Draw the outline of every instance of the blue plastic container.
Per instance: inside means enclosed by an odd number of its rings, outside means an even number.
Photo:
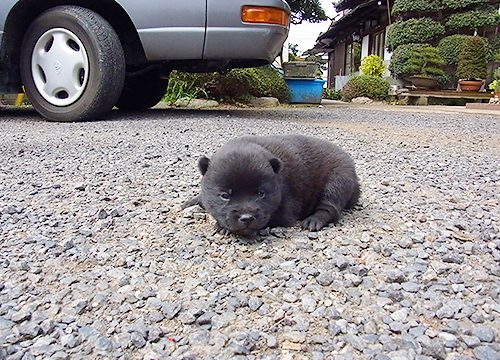
[[[291,92],[291,96],[290,103],[296,103],[320,104],[322,97],[322,91],[325,81],[320,79],[285,79],[285,81],[290,88]]]

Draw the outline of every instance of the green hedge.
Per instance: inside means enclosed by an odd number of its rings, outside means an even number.
[[[392,15],[396,15],[408,12],[427,12],[434,11],[438,10],[438,2],[431,2],[427,0],[395,0],[392,10]]]
[[[487,9],[473,10],[461,13],[453,14],[448,17],[446,21],[446,25],[452,29],[466,28],[475,29],[482,28],[488,26],[500,25],[500,16],[497,9],[489,7]]]
[[[464,8],[474,4],[485,4],[489,2],[489,0],[440,0],[444,9],[453,9]]]
[[[468,7],[472,5],[485,4],[489,2],[489,0],[420,0],[395,0],[392,11],[392,15],[397,15],[402,14],[408,12],[433,12],[446,9],[455,9],[464,8]]]
[[[429,41],[440,35],[445,34],[445,27],[438,22],[428,17],[421,18],[412,18],[405,21],[398,21],[389,26],[387,32],[386,45],[391,51],[401,45],[413,43],[424,43]]]
[[[389,99],[388,91],[390,86],[388,81],[376,76],[368,75],[362,75],[351,78],[344,86],[341,93],[343,101],[350,101],[354,98],[359,97],[367,97],[376,100],[384,101]]]
[[[455,34],[442,38],[438,44],[438,48],[441,56],[446,63],[446,64],[456,66],[458,63],[460,52],[466,39],[470,37],[469,35]]]

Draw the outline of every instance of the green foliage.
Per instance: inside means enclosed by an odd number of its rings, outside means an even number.
[[[450,9],[456,9],[470,7],[468,6],[479,4],[485,4],[489,2],[489,0],[395,0],[394,5],[392,10],[392,14],[395,15],[402,14],[408,12],[434,12],[439,10]]]
[[[290,91],[288,86],[278,72],[270,67],[263,67],[259,68],[238,69],[244,73],[248,73],[249,85],[250,86],[249,93],[253,96],[270,96],[278,98],[282,102],[284,103],[289,101]]]
[[[459,60],[456,72],[456,76],[461,79],[484,79],[487,75],[487,68],[488,52],[487,45],[484,39],[478,36],[472,36],[466,40],[460,53]]]
[[[342,100],[346,101],[350,101],[354,98],[364,96],[375,100],[379,100],[383,101],[388,100],[389,97],[388,92],[390,85],[388,81],[379,77],[370,75],[362,75],[355,77],[351,78],[344,86],[341,93],[342,95]]]
[[[259,68],[233,69],[228,73],[223,75],[219,73],[188,73],[173,71],[171,74],[165,100],[171,101],[180,97],[195,97],[202,94],[209,98],[220,100],[244,100],[250,96],[272,96],[277,98],[282,102],[288,102],[289,98],[289,88],[276,70],[268,67],[261,67]]]
[[[445,76],[446,74],[443,70],[438,67],[446,64],[439,54],[439,50],[436,48],[429,45],[416,50],[412,50],[408,59],[403,68],[404,73],[411,75],[430,77],[441,76]]]
[[[488,85],[489,89],[493,91],[494,92],[499,92],[500,90],[500,67],[499,67],[495,69],[493,74],[494,78],[494,80]]]
[[[379,77],[383,76],[385,72],[385,66],[382,59],[376,55],[369,55],[361,59],[361,64],[359,68],[365,75],[371,75]]]
[[[178,76],[178,71],[173,71],[170,76],[168,86],[165,94],[162,100],[168,102],[172,103],[182,98],[196,98],[201,95],[208,96],[206,92],[201,88],[197,86],[195,80],[188,79],[182,76]]]
[[[341,95],[342,90],[338,90],[334,88],[324,88],[322,92],[322,98],[333,100],[340,100],[342,97],[342,93]]]
[[[299,44],[290,44],[288,48],[289,52],[289,61],[295,61],[295,60],[299,54],[298,45]]]
[[[486,7],[488,8],[473,10],[469,11],[450,15],[446,21],[446,25],[452,29],[467,28],[471,29],[475,29],[482,28],[488,26],[492,26],[500,24],[500,16],[497,9],[490,7]]]
[[[465,8],[474,5],[487,4],[490,0],[395,0],[392,12],[393,15],[397,15],[412,12],[435,12],[440,10],[451,9],[456,9]]]
[[[445,27],[438,22],[428,17],[424,17],[420,18],[411,18],[405,21],[397,21],[387,28],[386,46],[391,50],[395,50],[399,45],[414,43],[424,43],[433,39],[436,37],[445,33]]]
[[[496,80],[500,80],[500,67],[498,67],[494,70],[493,75]]]
[[[469,35],[458,34],[454,34],[441,39],[438,45],[439,52],[441,56],[446,63],[446,64],[451,65],[457,66],[460,52],[466,39],[470,37]]]
[[[411,55],[412,51],[420,49],[424,47],[429,46],[429,44],[407,44],[398,46],[392,55],[390,60],[389,69],[393,77],[402,78],[408,75],[405,71],[404,67]]]
[[[416,0],[395,0],[394,5],[392,9],[392,15],[396,15],[408,12],[426,12],[435,11],[440,8],[440,1]]]
[[[287,1],[290,6],[292,14],[291,15],[291,23],[298,24],[304,21],[316,23],[329,19],[323,9],[319,0],[289,0]]]
[[[468,6],[476,4],[485,4],[489,2],[489,0],[441,0],[443,10],[444,9],[455,9],[468,7]]]

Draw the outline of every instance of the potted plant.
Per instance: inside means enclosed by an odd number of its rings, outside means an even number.
[[[464,91],[478,91],[482,86],[487,75],[487,71],[488,51],[484,39],[478,36],[472,36],[467,39],[464,42],[462,51],[460,52],[458,64],[456,72],[456,76],[460,79],[459,82],[460,89]]]
[[[439,66],[446,64],[439,54],[439,50],[433,46],[427,45],[426,46],[412,50],[406,63],[403,67],[403,71],[409,75],[408,79],[418,88],[433,88],[437,87],[438,81],[436,77],[441,76],[445,76],[446,74]]]
[[[496,95],[496,96],[500,95],[500,67],[495,69],[493,74],[494,78],[494,80],[488,85],[489,89],[493,92],[491,93]]]

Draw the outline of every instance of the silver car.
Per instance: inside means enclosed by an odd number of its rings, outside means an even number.
[[[0,0],[0,93],[21,93],[23,86],[35,109],[46,118],[56,121],[96,120],[113,107],[129,110],[147,109],[160,101],[166,89],[170,72],[174,69],[195,72],[222,71],[237,67],[253,67],[271,63],[279,53],[288,34],[290,8],[284,0],[91,0],[69,1],[66,5],[64,0]]]

